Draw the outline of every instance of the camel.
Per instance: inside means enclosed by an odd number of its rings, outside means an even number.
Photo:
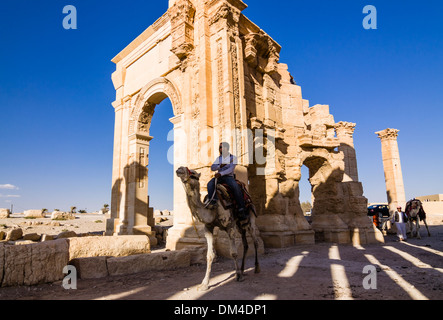
[[[230,253],[235,265],[236,277],[236,281],[244,281],[244,274],[245,260],[248,249],[248,244],[246,236],[247,231],[250,233],[254,241],[255,253],[255,273],[260,273],[260,268],[258,258],[258,249],[259,241],[257,229],[255,222],[255,212],[250,214],[250,218],[248,222],[242,225],[238,221],[234,215],[233,209],[225,209],[218,198],[218,206],[214,209],[207,209],[201,200],[200,189],[200,174],[195,171],[181,166],[176,172],[177,175],[181,180],[185,189],[188,205],[192,214],[196,219],[204,224],[205,230],[205,237],[207,241],[207,267],[205,276],[201,284],[199,285],[198,290],[205,291],[209,289],[209,282],[212,264],[215,257],[214,248],[214,228],[217,227],[227,233],[230,241]],[[240,269],[237,261],[238,255],[235,240],[235,233],[236,229],[240,232],[244,249],[241,268]]]
[[[428,236],[431,236],[426,220],[426,214],[424,210],[423,211],[423,206],[420,200],[414,198],[414,199],[408,201],[406,205],[405,212],[407,215],[409,219],[408,220],[411,232],[411,237],[415,234],[418,239],[421,239],[419,228],[420,228],[419,221],[423,221],[426,227],[428,234]],[[415,233],[414,230],[414,220],[415,222]]]

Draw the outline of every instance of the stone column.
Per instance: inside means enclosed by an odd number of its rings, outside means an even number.
[[[356,125],[355,123],[345,122],[338,122],[335,126],[336,133],[340,143],[338,150],[344,154],[344,175],[343,180],[344,182],[351,181],[358,182],[358,175],[357,164],[356,153],[354,148],[353,135]]]
[[[111,203],[111,214],[110,218],[106,222],[106,235],[111,236],[114,234],[116,225],[119,223],[119,211],[120,205],[119,201],[121,194],[121,185],[122,181],[120,169],[121,161],[121,151],[122,129],[122,119],[123,107],[120,103],[118,106],[115,102],[115,116],[114,139],[113,166],[112,171],[112,180]]]
[[[113,196],[118,196],[117,200],[118,204],[117,213],[118,211],[118,219],[115,219],[114,224],[115,225],[114,232],[116,234],[128,234],[129,230],[128,228],[129,218],[127,209],[127,205],[128,194],[127,190],[129,175],[129,137],[124,133],[128,132],[128,128],[130,115],[130,109],[132,104],[130,99],[125,99],[123,102],[123,108],[121,112],[121,133],[120,142],[118,146],[118,154],[117,156],[119,160],[118,165],[119,179],[119,190],[115,195],[113,192]],[[115,162],[113,166],[117,166]],[[115,201],[112,201],[113,204]]]
[[[174,225],[168,232],[166,248],[170,250],[180,250],[189,246],[196,246],[200,247],[205,246],[206,242],[202,228],[199,228],[199,233],[197,234],[194,229],[192,217],[186,198],[186,194],[184,188],[180,179],[176,176],[175,171],[182,166],[188,167],[188,157],[187,136],[184,128],[185,124],[184,115],[180,115],[169,119],[174,125],[174,192],[173,196],[174,202]],[[196,225],[200,224],[196,220]]]
[[[389,128],[375,133],[381,138],[382,150],[382,155],[384,170],[388,202],[390,211],[394,212],[399,204],[404,209],[406,201],[405,196],[404,186],[397,139],[399,130]]]

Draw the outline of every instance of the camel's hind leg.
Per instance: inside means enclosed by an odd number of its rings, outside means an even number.
[[[231,256],[234,261],[236,273],[236,280],[238,281],[242,281],[244,280],[242,272],[239,267],[237,259],[238,258],[238,254],[235,239],[235,229],[236,228],[232,227],[226,230],[230,241],[230,250]]]
[[[209,286],[209,281],[212,267],[212,263],[215,257],[214,248],[213,243],[214,245],[213,227],[211,227],[205,226],[205,236],[207,240],[207,268],[206,272],[205,277],[200,285],[198,286],[197,290],[204,291],[208,290]]]
[[[252,237],[254,242],[255,256],[255,273],[260,273],[260,268],[258,259],[258,255],[259,239],[257,235],[258,234],[257,229],[255,222],[255,217],[252,213],[251,215],[251,219],[249,227],[249,231]]]
[[[242,238],[243,248],[243,253],[241,269],[241,273],[244,274],[245,264],[245,262],[247,254],[249,247],[246,235],[246,230],[244,229],[240,229],[241,234]]]

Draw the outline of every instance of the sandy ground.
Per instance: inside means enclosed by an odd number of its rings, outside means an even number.
[[[166,271],[150,272],[92,280],[78,280],[77,289],[66,290],[62,287],[61,282],[27,287],[0,288],[0,300],[18,299],[23,300],[171,300],[226,300],[230,301],[247,300],[329,300],[340,299],[371,300],[399,300],[422,299],[438,300],[443,299],[443,215],[437,215],[429,218],[431,237],[428,237],[424,225],[421,229],[422,240],[410,239],[406,242],[398,242],[396,235],[386,235],[384,245],[367,245],[360,247],[323,243],[312,245],[298,245],[292,248],[278,249],[266,249],[265,254],[260,257],[261,273],[255,275],[253,269],[254,261],[252,257],[247,259],[246,281],[237,283],[234,276],[232,259],[218,258],[213,267],[209,290],[205,292],[198,291],[197,286],[204,277],[205,265],[194,265],[188,268]],[[73,228],[80,232],[89,224],[83,218],[66,223],[79,226],[78,228],[64,225],[60,228]],[[102,225],[93,223],[100,218],[94,217],[87,217],[90,226],[98,229]],[[372,288],[365,288],[364,283],[370,284]],[[51,227],[55,233],[59,231],[56,227]],[[369,269],[369,273],[364,273],[365,267]]]
[[[54,221],[50,219],[51,215],[46,215],[46,218],[27,219],[21,214],[13,214],[7,219],[0,219],[0,231],[4,231],[5,233],[13,228],[18,227],[22,228],[23,232],[23,235],[35,233],[40,234],[38,235],[46,234],[55,236],[64,231],[73,231],[79,234],[91,232],[95,233],[104,232],[106,228],[106,215],[90,214],[77,214],[75,220]]]

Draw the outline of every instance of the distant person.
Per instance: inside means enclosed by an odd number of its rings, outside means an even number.
[[[401,210],[401,206],[398,206],[392,217],[392,223],[395,223],[397,230],[397,235],[399,239],[399,241],[407,241],[406,228],[407,217],[405,213]]]
[[[373,224],[374,224],[376,228],[380,229],[380,225],[379,214],[377,213],[373,215]]]

